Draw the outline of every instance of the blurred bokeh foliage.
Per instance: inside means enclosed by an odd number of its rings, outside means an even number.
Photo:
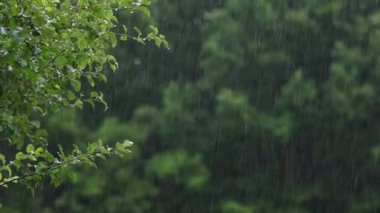
[[[119,60],[120,72],[110,75],[107,85],[99,85],[109,105],[108,111],[86,107],[83,112],[67,112],[49,117],[44,124],[50,133],[49,138],[52,142],[67,139],[79,144],[102,137],[105,142],[128,138],[136,142],[128,159],[103,162],[95,169],[79,169],[75,184],[66,184],[56,189],[47,187],[36,193],[36,199],[17,190],[2,194],[10,205],[6,207],[6,212],[23,212],[27,210],[40,212],[178,212],[271,213],[333,213],[337,212],[368,213],[380,212],[380,57],[380,1],[376,0],[213,0],[209,1],[197,0],[157,0],[152,3],[153,20],[140,21],[156,23],[171,45],[169,51],[158,50],[149,45],[141,49],[133,43],[120,44],[114,53]],[[134,21],[133,14],[119,12],[120,22]]]

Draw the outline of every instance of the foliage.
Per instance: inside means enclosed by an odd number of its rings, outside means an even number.
[[[17,191],[5,197],[13,201],[7,212],[28,210],[58,212],[261,212],[269,213],[288,212],[312,213],[321,212],[378,212],[380,191],[379,100],[379,46],[380,2],[376,0],[334,0],[328,1],[310,0],[230,0],[220,1],[186,0],[182,1],[162,0],[152,4],[155,21],[171,43],[171,50],[164,53],[153,50],[149,45],[141,50],[134,43],[120,44],[114,54],[131,60],[120,61],[121,72],[109,76],[107,85],[101,86],[110,108],[106,113],[98,116],[88,109],[76,114],[63,114],[64,118],[50,117],[47,122],[50,143],[59,143],[62,137],[84,146],[84,142],[102,138],[105,144],[128,137],[135,142],[128,160],[111,160],[97,165],[101,170],[79,168],[76,187],[66,183],[57,189],[47,188],[37,192],[39,199],[16,203]],[[119,21],[127,25],[135,18],[128,12],[119,12]],[[137,23],[145,26],[152,24],[152,20],[141,20]]]
[[[95,158],[104,158],[114,154],[122,156],[128,152],[129,142],[117,143],[114,148],[106,147],[100,142],[89,144],[86,151],[82,151],[75,145],[71,154],[65,154],[61,147],[57,156],[49,152],[46,138],[47,132],[40,128],[40,117],[50,113],[54,113],[65,107],[82,108],[84,103],[94,106],[94,102],[101,102],[107,110],[107,105],[103,98],[103,94],[95,88],[96,82],[107,80],[104,70],[116,70],[118,66],[115,57],[107,53],[110,47],[115,47],[119,36],[122,41],[131,38],[141,43],[152,41],[158,46],[167,46],[164,36],[158,33],[158,28],[150,26],[151,31],[145,36],[138,28],[134,27],[136,36],[127,33],[127,27],[123,26],[124,31],[120,33],[114,31],[117,21],[113,11],[118,10],[138,11],[149,17],[150,13],[147,8],[150,0],[136,1],[125,0],[119,1],[77,0],[73,1],[69,0],[62,1],[30,0],[25,1],[12,0],[0,2],[0,134],[4,142],[8,141],[10,145],[7,149],[15,146],[17,152],[15,157],[10,156],[11,152],[0,154],[1,163],[0,172],[0,186],[5,187],[10,183],[23,182],[32,190],[42,182],[42,177],[48,176],[54,185],[59,185],[62,180],[61,173],[66,173],[71,176],[69,165],[74,164],[89,164],[94,165]],[[92,89],[82,89],[88,86]]]

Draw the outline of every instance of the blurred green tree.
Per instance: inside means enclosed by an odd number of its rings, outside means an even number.
[[[127,136],[136,142],[131,159],[99,165],[105,173],[85,169],[79,173],[76,188],[66,184],[58,191],[47,190],[41,192],[52,199],[29,204],[37,209],[45,207],[46,211],[117,212],[236,212],[292,213],[379,212],[380,176],[379,120],[380,114],[379,49],[380,0],[332,0],[328,1],[312,0],[271,0],[181,1],[162,0],[152,4],[155,21],[171,43],[171,51],[162,54],[150,49],[139,49],[130,44],[121,45],[114,54],[133,59],[119,63],[124,72],[115,74],[103,88],[111,108],[107,113],[119,119],[102,117],[94,120],[93,112],[86,110],[78,121],[71,123],[69,129],[63,121],[51,126],[56,138],[65,135],[78,141],[87,141],[81,138],[104,138],[110,141]],[[122,20],[130,20],[130,14],[121,14]]]

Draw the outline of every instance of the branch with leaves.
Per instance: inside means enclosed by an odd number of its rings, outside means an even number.
[[[117,71],[118,63],[114,56],[108,54],[108,50],[117,44],[118,39],[125,41],[129,38],[143,44],[150,41],[159,46],[168,47],[165,37],[159,33],[157,27],[149,26],[151,31],[145,36],[138,28],[133,27],[138,36],[127,35],[127,27],[123,26],[124,32],[120,34],[114,31],[118,21],[113,12],[122,9],[141,12],[144,16],[150,16],[149,8],[150,0],[111,0],[107,1],[93,0],[63,0],[41,1],[28,0],[24,1],[14,0],[0,2],[0,136],[8,142],[17,152],[14,157],[12,153],[0,152],[0,187],[4,188],[13,183],[21,183],[33,190],[37,188],[45,177],[49,177],[52,183],[57,186],[63,181],[62,175],[65,173],[70,177],[72,165],[80,165],[85,164],[96,166],[95,162],[97,158],[104,158],[114,155],[123,156],[128,153],[132,142],[117,143],[114,148],[104,146],[101,141],[88,145],[84,152],[75,145],[71,154],[66,155],[61,146],[57,155],[51,154],[47,147],[47,132],[41,128],[39,118],[67,107],[82,109],[84,102],[94,106],[96,101],[102,103],[107,110],[107,105],[103,98],[103,94],[95,89],[96,84],[101,81],[106,82],[107,78],[104,71],[107,66],[113,71]],[[83,83],[89,86],[90,90],[85,92]],[[7,163],[6,159],[14,159]]]
[[[57,152],[57,156],[53,156],[45,147],[40,147],[36,148],[30,144],[26,147],[26,152],[18,152],[15,159],[7,164],[4,155],[0,155],[0,162],[3,164],[0,167],[0,187],[4,187],[7,188],[10,183],[24,183],[27,187],[33,191],[35,187],[39,184],[40,180],[45,177],[49,177],[52,183],[57,187],[63,180],[62,175],[63,168],[69,167],[73,165],[88,165],[96,167],[96,159],[102,159],[104,160],[108,157],[115,155],[122,157],[131,152],[129,148],[132,146],[133,142],[126,140],[123,143],[117,142],[115,147],[104,146],[101,140],[95,143],[89,144],[89,145],[84,153],[78,146],[74,145],[74,148],[71,154],[66,154],[61,146],[59,146],[59,152]],[[18,171],[19,175],[14,175],[12,172],[13,169]],[[3,172],[8,172],[8,177],[4,178]]]

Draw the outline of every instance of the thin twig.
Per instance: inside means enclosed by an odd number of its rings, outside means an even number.
[[[3,180],[5,181],[0,182],[0,187],[5,185],[11,183],[21,180],[24,180],[29,177],[36,175],[44,175],[50,171],[64,167],[68,166],[69,164],[73,164],[79,160],[83,159],[84,158],[94,158],[98,157],[98,154],[102,154],[100,152],[96,152],[91,154],[86,154],[78,157],[68,162],[56,163],[48,167],[42,171],[40,171],[28,172],[21,176],[17,176],[14,178],[10,178]],[[111,154],[113,153],[109,153],[107,154]]]

